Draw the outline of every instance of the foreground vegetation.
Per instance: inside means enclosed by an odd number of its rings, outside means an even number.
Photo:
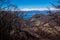
[[[0,14],[0,40],[60,40],[60,12],[58,12],[46,15],[42,14],[38,14],[33,16],[33,17],[28,20],[24,20],[23,18],[20,18],[13,13],[11,12],[5,11],[1,11]]]

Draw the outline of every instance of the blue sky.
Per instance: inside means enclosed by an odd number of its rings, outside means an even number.
[[[56,2],[56,0],[11,0],[11,3],[16,5],[20,8],[47,8],[45,7],[53,8],[53,6],[48,2],[51,2],[55,4]]]

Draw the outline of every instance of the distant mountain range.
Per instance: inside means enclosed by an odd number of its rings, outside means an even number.
[[[28,19],[32,17],[33,15],[38,14],[45,14],[45,15],[49,14],[49,10],[45,10],[41,11],[37,10],[34,10],[30,11],[22,11],[27,14],[26,15],[26,16],[23,17],[26,19]],[[51,10],[51,13],[56,13],[54,12],[60,11],[60,10]]]

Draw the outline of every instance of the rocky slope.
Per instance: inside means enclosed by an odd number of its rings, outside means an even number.
[[[33,36],[35,31],[36,36],[35,34],[35,36],[39,38],[41,37],[43,38],[39,40],[60,40],[60,12],[56,12],[56,13],[48,15],[39,14],[41,15],[37,14],[35,15],[30,19],[31,25],[32,26],[33,26],[34,27],[29,29],[32,31],[33,31]],[[33,24],[34,25],[32,25],[32,24]]]
[[[0,33],[1,37],[0,35],[0,40],[60,40],[60,12],[55,12],[57,13],[47,15],[39,14],[34,15],[32,18],[27,21],[21,18],[19,18],[15,15],[8,12],[0,12]]]

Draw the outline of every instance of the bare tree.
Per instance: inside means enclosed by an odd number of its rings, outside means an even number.
[[[7,8],[7,7],[10,3],[10,0],[0,0],[0,10]]]
[[[17,6],[13,4],[9,4],[8,7],[8,9],[6,10],[12,11],[13,9],[13,11],[17,10],[18,7]]]
[[[47,7],[48,11],[47,10],[48,15],[51,14],[52,14],[50,9],[51,8]]]
[[[57,5],[51,2],[49,2],[52,6],[59,9],[60,7],[60,1],[58,0],[59,1],[55,3],[57,3]]]

